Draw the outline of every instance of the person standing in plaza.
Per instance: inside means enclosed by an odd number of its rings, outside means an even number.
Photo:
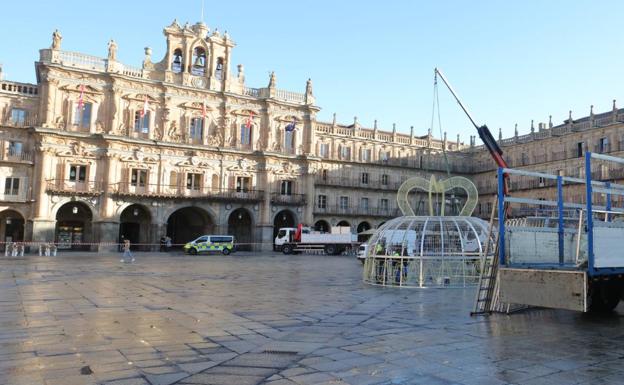
[[[123,248],[123,258],[119,261],[125,263],[134,262],[135,260],[131,252],[130,247],[130,243],[129,239],[125,239],[124,241]]]
[[[165,235],[162,235],[160,239],[160,252],[162,252],[166,251],[166,246],[167,242],[166,237]]]

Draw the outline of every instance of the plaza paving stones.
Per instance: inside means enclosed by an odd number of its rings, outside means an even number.
[[[138,264],[120,264],[118,255],[90,253],[66,253],[57,257],[0,258],[0,385],[86,385],[90,384],[141,385],[201,384],[224,385],[268,384],[275,385],[396,385],[609,384],[624,384],[624,305],[611,314],[597,316],[566,311],[535,309],[511,315],[470,318],[469,313],[475,289],[411,290],[367,286],[361,283],[361,265],[354,258],[318,256],[238,253],[227,257],[219,255],[190,256],[138,252]]]

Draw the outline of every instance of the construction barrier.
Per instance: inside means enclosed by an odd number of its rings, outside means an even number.
[[[63,251],[74,253],[78,251],[93,252],[123,252],[124,243],[109,242],[87,243],[33,242],[0,242],[0,252],[4,248],[4,257],[22,257],[26,254],[50,257],[56,256]],[[158,243],[131,243],[131,250],[134,252],[138,251],[153,252],[183,252],[182,248],[186,243],[171,244],[163,249],[162,244]],[[257,251],[263,248],[268,249],[272,252],[282,253],[273,249],[273,243],[265,242],[249,242],[247,243],[235,243],[235,248],[240,251],[241,248]],[[304,252],[305,254],[314,255],[321,255],[326,253],[321,249],[311,249]],[[357,255],[357,246],[346,250],[342,255]]]

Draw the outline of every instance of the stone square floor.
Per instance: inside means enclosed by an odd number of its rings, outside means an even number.
[[[136,385],[199,384],[232,385],[263,384],[279,385],[456,384],[624,384],[624,305],[613,313],[599,316],[565,311],[533,309],[515,314],[470,318],[469,313],[475,293],[473,289],[406,289],[371,287],[361,283],[361,265],[355,258],[308,255],[251,254],[184,256],[180,254],[137,253],[137,264],[120,264],[118,254],[68,253],[54,257],[0,258],[0,384],[69,385],[95,384]]]

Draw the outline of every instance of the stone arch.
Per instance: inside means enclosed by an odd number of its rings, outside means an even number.
[[[188,242],[197,238],[202,235],[209,234],[213,232],[215,224],[213,218],[208,211],[200,207],[194,206],[177,207],[171,211],[167,217],[167,234],[172,240],[173,245],[179,247]]]
[[[61,198],[58,202],[54,203],[50,210],[50,218],[56,218],[60,209],[64,206],[69,203],[77,203],[86,205],[90,209],[93,222],[101,220],[98,209],[92,202],[86,200],[78,199],[73,199],[69,197],[64,197],[66,198]]]
[[[359,223],[356,230],[357,230],[357,233],[360,233],[368,230],[372,228],[371,224],[370,223],[366,221],[363,221]]]
[[[19,210],[11,208],[12,209],[7,209],[0,212],[0,242],[24,242],[25,217]]]
[[[190,72],[194,75],[199,76],[205,76],[207,72],[208,66],[207,67],[208,59],[208,52],[207,48],[200,44],[197,45],[192,48],[192,56],[191,61],[189,64],[190,68]]]
[[[119,239],[120,243],[125,239],[129,239],[132,245],[134,250],[149,250],[150,248],[148,244],[155,243],[151,233],[152,216],[150,210],[143,204],[127,204],[120,214],[119,219]]]
[[[237,250],[245,250],[249,251],[253,249],[254,235],[254,224],[253,215],[248,209],[241,207],[234,210],[229,214],[227,224],[228,222],[228,235],[233,235],[237,244]]]
[[[331,231],[331,227],[327,220],[318,220],[314,225],[314,229],[317,231],[325,232],[329,232]]]
[[[341,226],[350,227],[351,225],[348,221],[344,220],[339,221],[336,225],[337,226]]]
[[[93,232],[93,225],[94,217],[92,208],[85,201],[69,201],[57,207],[55,215],[56,222],[55,231],[55,241],[58,245],[58,249],[75,250],[80,250],[84,251],[96,248],[90,244],[94,241]]]
[[[183,72],[184,66],[184,56],[182,48],[177,47],[179,48],[175,48],[172,52],[172,57],[171,68],[172,72],[177,73]]]

